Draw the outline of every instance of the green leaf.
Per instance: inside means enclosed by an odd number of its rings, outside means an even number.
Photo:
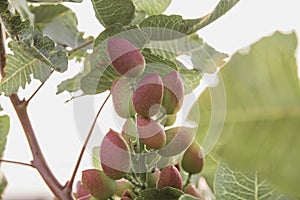
[[[66,53],[65,49],[59,46],[58,46],[49,52],[48,57],[49,60],[51,64],[50,65],[53,69],[59,72],[63,72],[67,70],[68,64],[67,56]]]
[[[148,74],[156,72],[162,77],[166,76],[166,75],[174,70],[179,71],[179,69],[176,63],[171,60],[163,58],[162,56],[153,54],[149,49],[143,49],[142,52],[146,62],[146,66],[144,72],[141,76],[137,78],[137,81],[141,80],[142,78]]]
[[[151,40],[167,40],[179,38],[184,37],[188,30],[187,24],[186,23],[182,16],[176,15],[170,15],[170,16],[159,14],[161,15],[152,15],[147,18],[140,23],[140,27],[146,32]]]
[[[154,54],[148,49],[143,49],[142,53],[144,57],[147,64],[158,64],[163,68],[168,68],[170,69],[166,71],[166,73],[171,72],[169,71],[174,70],[178,71],[178,68],[176,63],[159,55]],[[161,74],[165,75],[167,74],[163,73]]]
[[[8,1],[6,0],[0,0],[0,15],[7,10],[8,6]]]
[[[34,57],[38,59],[51,67],[57,71],[62,72],[66,70],[68,66],[68,62],[67,57],[65,50],[61,47],[57,45],[48,37],[43,35],[36,29],[30,27],[28,20],[22,21],[19,15],[14,15],[8,11],[1,15],[1,19],[7,31],[13,39],[18,41],[23,50],[30,54]]]
[[[116,23],[120,23],[125,26],[126,25],[130,24],[130,23],[134,16],[135,8],[131,0],[92,0],[93,5],[96,15],[97,18],[104,27],[108,27]]]
[[[7,184],[7,179],[6,178],[2,172],[0,172],[0,198],[1,198],[4,191],[8,183]]]
[[[118,79],[120,76],[110,65],[109,66],[100,68],[98,69],[93,69],[85,76],[81,79],[80,86],[84,94],[88,94],[89,95],[101,93],[107,91],[105,90],[110,90],[112,84],[114,80]]]
[[[82,72],[76,75],[72,78],[63,81],[57,86],[57,90],[56,94],[59,94],[65,91],[71,92],[69,93],[75,92],[80,90],[80,82],[82,78],[88,73]]]
[[[39,6],[30,6],[30,9],[32,13],[33,13],[35,17],[34,24],[35,28],[42,32],[42,31],[47,24],[51,22],[54,18],[60,15],[69,10],[70,9],[62,5],[41,5]]]
[[[87,50],[90,50],[90,46],[92,49],[92,45],[87,45],[86,47],[79,49],[75,51],[73,51],[68,55],[68,59],[70,60],[74,59],[76,61],[74,62],[79,62],[79,63],[84,61],[84,60],[89,54]],[[91,38],[92,41],[92,37],[88,37]],[[86,42],[89,43],[91,42]]]
[[[2,116],[0,116],[0,155],[2,155],[4,151],[6,144],[7,140],[7,136],[9,132],[10,126],[10,120],[8,116],[6,115]],[[1,181],[0,180],[0,185],[1,185]],[[0,187],[0,192],[1,190],[1,186]]]
[[[126,31],[126,30],[123,25],[119,23],[116,23],[111,26],[107,28],[98,35],[94,42],[94,47],[97,47],[102,42],[111,37],[124,31]]]
[[[77,28],[78,24],[76,16],[74,12],[68,8],[62,5],[42,5],[38,7],[32,7],[31,9],[35,16],[35,26],[41,30],[43,34],[49,37],[57,43],[63,46],[68,47],[75,48],[85,43],[91,39],[90,37],[86,39],[83,38],[83,32],[79,32]],[[88,46],[83,49],[91,49],[91,45]]]
[[[146,17],[147,13],[145,12],[137,12],[136,10],[135,15],[135,16],[131,22],[131,25],[137,25],[141,23]]]
[[[160,189],[148,189],[144,190],[141,192],[139,197],[137,197],[137,200],[174,200],[178,200],[181,195],[183,195],[183,192],[180,190],[170,187],[166,187],[159,190]]]
[[[18,35],[23,33],[27,31],[30,27],[30,21],[28,20],[22,20],[20,15],[16,14],[16,15],[11,13],[9,10],[6,10],[6,12],[2,13],[0,17],[2,22],[5,27],[6,32],[13,38],[16,38]]]
[[[107,54],[106,47],[106,42],[103,42],[95,48],[92,54],[91,54],[86,58],[84,66],[84,70],[86,70],[87,74],[81,79],[80,83],[80,87],[84,94],[98,94],[110,89],[113,81],[119,78],[120,76],[113,68],[113,67],[109,65],[110,61]]]
[[[195,69],[197,69],[203,73],[213,73],[216,71],[217,67],[222,67],[225,63],[224,59],[228,58],[228,55],[224,53],[219,52],[212,47],[206,43],[196,34],[195,35],[191,35],[191,39],[193,40],[192,44],[190,44],[193,48],[188,51],[192,52],[190,54],[192,59],[192,63]]]
[[[203,73],[211,73],[216,71],[217,67],[221,67],[225,63],[224,59],[227,58],[227,55],[219,52],[207,44],[200,38],[196,35],[189,36],[172,40],[162,41],[151,41],[144,46],[153,54],[161,57],[166,60],[176,62],[181,67],[177,67],[184,82],[185,90],[186,94],[192,92],[199,84],[202,77]],[[181,63],[175,60],[180,56],[185,56],[187,60],[191,63],[193,69],[188,69]]]
[[[57,90],[56,94],[59,94],[65,91],[68,91],[70,93],[79,91],[81,88],[81,84],[80,86],[81,79],[89,73],[91,69],[90,67],[90,63],[88,59],[87,58],[85,65],[84,70],[78,74],[73,77],[63,81],[57,86]]]
[[[188,31],[185,33],[188,34],[194,33],[197,31],[208,25],[216,20],[225,14],[239,2],[241,0],[220,0],[220,2],[218,4],[211,13],[209,13],[206,15],[198,19],[190,19],[186,20],[186,22],[188,25]]]
[[[5,115],[1,116],[0,117],[0,156],[2,156],[5,149],[6,144],[7,140],[7,136],[9,132],[10,126],[10,120],[9,116]],[[0,172],[0,199],[3,199],[1,198],[5,188],[6,188],[7,184],[7,180],[5,176],[4,176],[2,172]],[[0,104],[0,111],[2,111],[3,110]]]
[[[176,39],[164,41],[151,41],[145,46],[151,49],[152,53],[157,54],[169,59],[174,60],[179,56],[184,55],[191,57],[191,63],[195,69],[202,73],[212,73],[216,71],[217,67],[221,67],[225,63],[224,59],[228,57],[226,54],[217,51],[202,40],[198,35],[194,34],[194,35],[187,36]]]
[[[16,39],[20,45],[23,49],[25,51],[33,56],[51,67],[57,71],[62,72],[67,70],[68,64],[67,56],[65,50],[61,46],[55,45],[54,41],[53,41],[48,37],[43,35],[36,29],[29,26],[28,20],[22,21],[19,15],[14,15],[8,11],[1,15],[1,19],[7,31],[15,41]]]
[[[113,36],[114,37],[124,38],[125,39],[129,41],[133,44],[140,49],[142,49],[147,42],[149,42],[149,39],[147,35],[141,30],[135,26],[132,26],[128,28],[123,27],[123,25],[119,23],[117,23],[109,27],[99,34],[99,35],[95,40],[94,44],[94,48],[101,44],[103,42],[107,39]]]
[[[30,21],[31,24],[33,24],[34,18],[34,16],[30,11],[28,7],[27,2],[26,0],[10,0],[11,5],[15,8],[20,15],[22,20],[22,21],[26,20],[26,19]]]
[[[215,181],[214,186],[215,195],[217,200],[238,200],[242,199],[253,200],[284,200],[293,199],[282,195],[278,194],[278,191],[274,189],[256,173],[249,174],[245,174],[238,171],[234,171],[228,167],[225,163],[221,162],[217,169]]]
[[[193,196],[186,194],[185,194],[181,196],[180,197],[178,200],[198,200],[200,199]]]
[[[149,27],[153,27],[148,29],[147,33],[150,35],[150,39],[159,40],[173,39],[176,38],[183,37],[183,35],[188,35],[194,33],[204,27],[211,23],[223,15],[235,5],[240,0],[221,0],[214,10],[210,13],[200,18],[194,19],[184,19],[178,15],[169,15],[171,16],[163,15],[154,15],[150,16],[144,20],[140,23],[140,27],[144,28]],[[158,29],[153,29],[154,28],[160,28]]]
[[[292,196],[300,196],[298,185],[300,181],[300,177],[299,173],[300,165],[299,155],[300,149],[300,137],[299,133],[300,125],[300,94],[299,81],[297,77],[297,66],[295,57],[295,53],[297,45],[297,39],[295,33],[285,35],[276,31],[274,35],[264,38],[249,48],[235,54],[232,58],[229,63],[224,66],[221,71],[222,80],[225,87],[227,101],[226,111],[227,115],[224,123],[224,127],[216,149],[217,155],[227,161],[233,167],[239,170],[252,172],[259,171],[262,176],[288,194]],[[204,135],[209,127],[211,112],[209,91],[205,91],[199,101],[201,113],[201,122],[199,125],[200,135]],[[225,110],[213,110],[221,113]]]
[[[39,60],[35,58],[29,53],[23,50],[23,48],[16,42],[13,41],[9,43],[10,49],[15,53],[12,55],[9,54],[7,58],[7,64],[4,70],[6,77],[1,80],[0,85],[0,93],[4,92],[8,96],[14,93],[18,92],[19,87],[25,88],[26,84],[31,82],[32,77],[38,79],[43,82],[49,77],[51,70],[49,66]]]
[[[201,173],[201,174],[205,179],[210,188],[213,188],[214,186],[215,175],[217,170],[217,168],[219,165],[219,161],[214,158],[212,152],[210,152],[205,158],[205,162],[204,167]]]
[[[97,146],[93,148],[92,152],[93,160],[92,158],[93,163],[93,167],[96,169],[102,170],[101,164],[100,161],[100,155],[99,157],[100,148],[101,147]]]
[[[171,0],[133,0],[134,6],[135,4],[136,11],[143,12],[145,12],[149,15],[154,15],[163,13],[170,4],[171,2]]]
[[[55,44],[49,37],[45,36],[43,36],[40,32],[35,29],[31,32],[27,33],[25,33],[19,36],[22,42],[20,43],[23,49],[29,53],[34,57],[38,59],[48,65],[55,70],[59,72],[63,72],[67,70],[68,65],[68,61],[65,49],[60,46],[55,45]]]
[[[142,79],[145,76],[151,73],[157,72],[155,73],[157,73],[162,77],[166,76],[166,75],[174,70],[174,69],[171,68],[160,63],[149,63],[151,64],[146,64],[146,66],[144,72],[141,76],[137,78],[138,81]]]
[[[185,94],[188,94],[192,92],[200,83],[201,77],[202,79],[202,74],[197,71],[198,70],[192,69],[187,69],[183,67],[179,67],[179,71],[178,69],[181,78],[184,84],[184,88]]]
[[[28,2],[39,3],[55,3],[70,2],[80,3],[83,1],[81,0],[27,0]]]

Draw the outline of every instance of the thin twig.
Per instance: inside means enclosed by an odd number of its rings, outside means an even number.
[[[95,126],[98,118],[101,112],[104,107],[104,106],[108,100],[111,94],[109,92],[109,94],[104,101],[98,111],[95,117],[91,127],[83,145],[80,153],[76,164],[72,175],[70,181],[67,183],[66,188],[68,190],[72,189],[72,188],[75,178],[77,172],[82,159],[84,153],[88,143],[90,139]]]
[[[68,55],[72,55],[70,54],[74,53],[79,50],[93,43],[94,41],[94,39],[90,40],[75,48],[68,52]],[[32,95],[28,100],[25,101],[27,102],[28,104],[31,100],[42,87],[49,78],[50,76],[54,71],[53,69],[50,73],[49,77],[43,82],[41,84]]]
[[[85,94],[84,93],[79,95],[73,96],[71,94],[71,98],[65,101],[65,103],[68,103],[76,98],[78,98],[84,96]]]
[[[94,39],[93,39],[91,40],[90,40],[83,44],[75,48],[68,52],[68,55],[72,55],[70,54],[74,53],[82,48],[83,48],[94,42]],[[42,87],[49,78],[50,76],[54,71],[53,69],[50,73],[49,77],[43,82],[41,84],[31,96],[28,100],[25,101],[29,103],[31,100]]]
[[[94,39],[92,39],[90,40],[85,43],[84,43],[77,47],[69,51],[68,50],[68,54],[69,56],[79,50],[93,43],[94,41]]]
[[[14,161],[10,160],[0,159],[0,163],[5,162],[3,163],[8,163],[20,165],[32,167],[34,168],[34,166],[32,164],[20,162],[18,161]]]
[[[28,99],[28,100],[25,101],[28,103],[32,100],[32,99],[42,87],[52,74],[54,71],[53,69],[50,73],[48,78],[40,84],[40,85],[35,91]]]

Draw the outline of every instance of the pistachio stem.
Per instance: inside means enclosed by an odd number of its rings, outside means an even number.
[[[140,188],[141,189],[145,189],[145,188],[144,184],[139,182],[134,178],[130,175],[126,175],[124,178],[134,185],[136,187]]]
[[[95,126],[98,118],[101,112],[109,98],[111,94],[110,92],[102,104],[97,113],[92,124],[88,134],[85,140],[84,145],[83,145],[80,153],[72,175],[70,180],[67,184],[65,189],[72,190],[72,188],[75,178],[77,172],[82,159],[84,153],[86,149],[88,143],[90,139]]]
[[[143,183],[146,183],[147,179],[146,172],[147,172],[145,160],[144,155],[144,150],[145,146],[141,140],[140,138],[139,140],[140,157],[139,161],[140,167],[139,166],[141,172],[142,171],[146,171],[141,173],[140,174],[140,178]]]
[[[183,191],[190,183],[190,182],[192,175],[193,174],[189,173],[185,184],[183,187]]]

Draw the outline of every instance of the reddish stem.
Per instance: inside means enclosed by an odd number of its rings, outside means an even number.
[[[19,165],[30,167],[33,167],[34,168],[32,164],[22,162],[9,160],[0,159],[0,163],[7,163]]]
[[[92,134],[98,118],[101,112],[104,107],[104,106],[108,100],[111,94],[110,92],[109,94],[104,101],[98,111],[95,117],[91,127],[87,136],[85,140],[85,141],[84,145],[83,145],[80,153],[76,164],[74,169],[73,172],[72,176],[66,187],[69,190],[71,190],[74,182],[75,178],[77,172],[82,159],[84,153],[88,143],[90,139]]]
[[[5,43],[5,34],[4,29],[1,23],[0,24],[0,74],[2,77],[2,79],[5,75],[4,70],[4,68],[6,64],[6,60]]]
[[[73,200],[73,198],[70,192],[67,192],[63,190],[63,186],[57,180],[48,166],[40,148],[39,144],[37,140],[28,115],[27,110],[27,102],[23,101],[20,101],[19,97],[15,94],[10,95],[10,99],[14,107],[19,119],[21,123],[26,136],[28,142],[33,156],[32,166],[37,169],[43,179],[53,193],[58,199],[67,200]]]
[[[37,169],[43,179],[53,193],[58,199],[63,200],[73,200],[72,193],[62,189],[64,188],[57,180],[48,166],[46,161],[41,150],[33,129],[30,120],[28,116],[27,107],[28,102],[20,100],[17,94],[13,94],[9,97],[17,114],[23,128],[33,156],[32,166]],[[5,35],[4,31],[2,24],[0,24],[0,65],[1,63],[0,70],[1,76],[3,77],[5,76],[4,72],[4,68],[6,65],[5,41]]]

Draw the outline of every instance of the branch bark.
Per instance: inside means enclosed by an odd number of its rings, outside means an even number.
[[[17,114],[22,126],[24,131],[32,153],[33,158],[32,165],[38,171],[45,182],[56,197],[61,200],[73,200],[72,196],[71,191],[65,191],[64,188],[58,181],[55,177],[47,164],[35,135],[35,133],[32,127],[31,122],[29,118],[27,110],[27,106],[28,102],[20,100],[17,94],[13,94],[9,97]],[[0,72],[2,77],[5,76],[4,72],[4,68],[6,64],[5,42],[5,35],[3,26],[0,22],[0,65]]]
[[[2,24],[0,22],[0,74],[2,78],[6,75],[4,73],[4,68],[6,64],[6,60],[5,45],[5,32]]]

